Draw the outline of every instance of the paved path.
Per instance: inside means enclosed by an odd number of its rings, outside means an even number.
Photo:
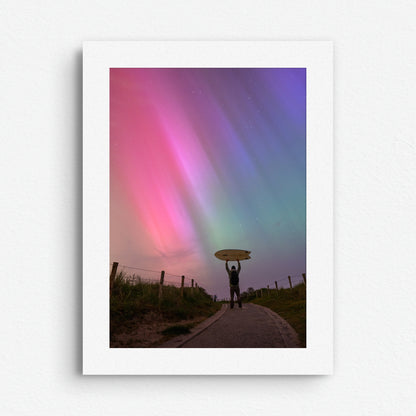
[[[195,335],[189,336],[188,340],[184,340],[176,347],[187,348],[294,348],[299,346],[298,338],[296,333],[290,325],[278,315],[269,309],[261,306],[249,303],[242,306],[241,310],[236,304],[232,310],[227,306],[221,311],[218,314],[219,319],[214,319],[214,321],[201,330],[195,331]]]

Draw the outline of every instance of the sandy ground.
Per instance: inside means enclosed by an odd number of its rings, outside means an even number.
[[[173,322],[168,322],[164,321],[156,314],[147,314],[143,319],[135,321],[130,321],[122,332],[113,336],[109,346],[112,348],[145,348],[154,347],[167,340],[172,337],[160,334],[163,330],[174,325],[196,325],[203,321],[207,317],[200,317],[190,320],[184,320]]]

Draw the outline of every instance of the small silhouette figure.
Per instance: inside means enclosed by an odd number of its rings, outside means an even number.
[[[236,295],[239,307],[240,307],[241,309],[242,305],[240,294],[239,281],[239,274],[241,270],[241,266],[239,260],[237,260],[238,264],[238,269],[235,268],[235,266],[232,266],[231,270],[229,269],[228,264],[228,259],[226,262],[226,269],[229,277],[230,295],[230,308],[234,308],[234,294]]]

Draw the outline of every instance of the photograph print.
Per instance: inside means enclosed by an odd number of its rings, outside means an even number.
[[[214,67],[152,68],[110,67],[109,72],[109,168],[110,191],[109,224],[110,229],[109,256],[109,348],[116,349],[190,348],[307,348],[306,313],[307,285],[306,249],[307,181],[306,161],[307,147],[307,67],[266,67],[218,68]]]

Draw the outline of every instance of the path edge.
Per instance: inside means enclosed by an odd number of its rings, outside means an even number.
[[[171,339],[156,348],[179,348],[186,343],[198,335],[209,327],[223,316],[227,309],[228,304],[223,304],[220,310],[212,316],[208,318],[192,329],[190,334],[182,335]]]
[[[286,346],[286,348],[301,348],[300,345],[299,337],[297,333],[291,325],[283,318],[278,314],[269,308],[258,304],[250,303],[259,308],[261,308],[273,319]]]

